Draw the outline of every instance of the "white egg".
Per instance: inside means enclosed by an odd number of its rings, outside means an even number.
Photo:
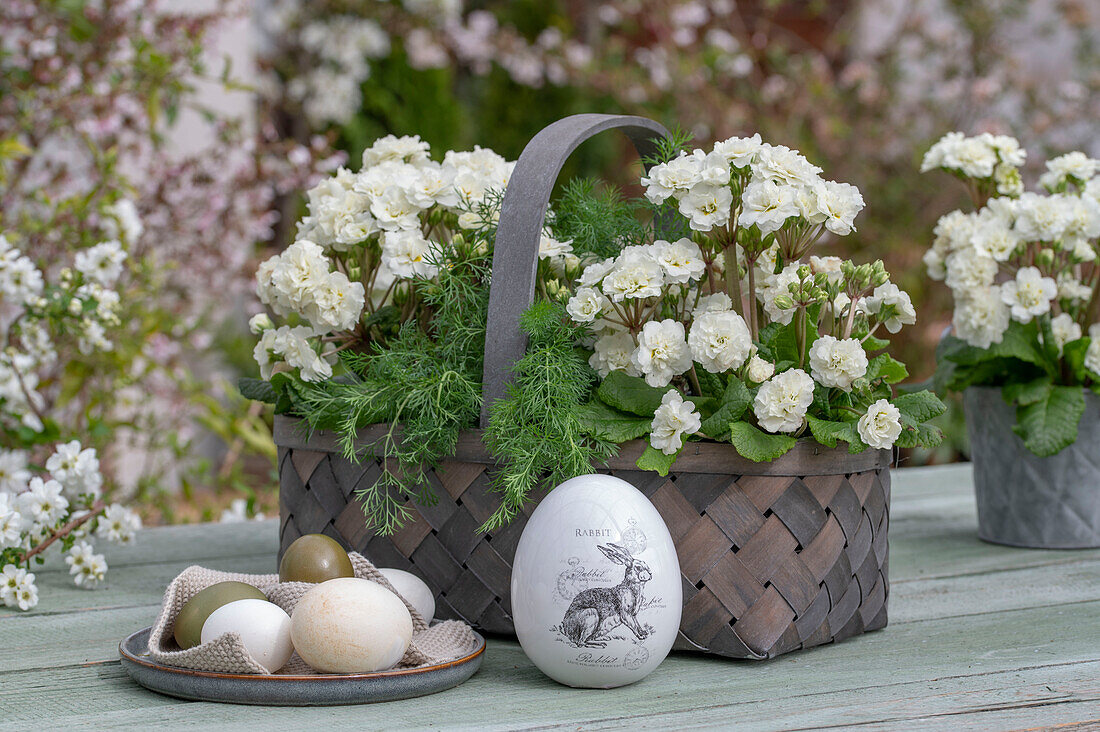
[[[201,642],[206,643],[227,633],[234,632],[238,634],[250,655],[270,673],[274,673],[285,665],[294,651],[291,638],[291,618],[282,608],[268,601],[257,599],[243,599],[228,603],[211,613],[204,623],[201,632]]]
[[[353,578],[340,578],[326,581],[309,590],[298,602],[291,619],[291,634],[295,648],[304,661],[318,671],[326,673],[366,673],[391,668],[400,661],[412,640],[412,621],[410,613],[399,597],[380,585],[365,579]]]
[[[666,658],[677,636],[682,608],[681,576],[675,547],[666,525],[650,501],[626,481],[606,475],[585,475],[568,480],[550,492],[535,509],[520,538],[512,568],[511,589],[512,613],[518,639],[527,656],[542,671],[560,683],[579,687],[608,688],[634,683],[653,671]]]
[[[409,602],[429,624],[434,617],[435,607],[435,600],[432,592],[425,582],[415,575],[403,570],[392,568],[379,568],[380,573],[387,579],[397,592]]]

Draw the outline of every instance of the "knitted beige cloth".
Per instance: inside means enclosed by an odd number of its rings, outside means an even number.
[[[300,598],[315,584],[296,582],[279,583],[278,574],[245,574],[216,571],[192,565],[179,574],[167,587],[161,611],[152,629],[149,639],[149,655],[157,663],[195,670],[227,673],[266,674],[266,670],[250,656],[237,633],[229,633],[190,649],[180,650],[173,635],[173,624],[184,604],[202,589],[219,582],[236,581],[253,585],[262,591],[269,600],[291,615]],[[377,582],[402,598],[412,617],[413,635],[411,644],[396,668],[413,668],[437,664],[473,653],[477,643],[475,635],[470,627],[459,621],[449,620],[430,626],[415,608],[397,592],[373,564],[358,553],[350,553],[355,576]],[[278,674],[318,674],[295,653]]]

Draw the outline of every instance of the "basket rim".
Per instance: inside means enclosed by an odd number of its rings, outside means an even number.
[[[669,473],[715,473],[764,476],[844,475],[891,468],[894,451],[886,449],[869,450],[853,455],[845,447],[827,448],[812,438],[801,438],[792,450],[774,461],[757,463],[743,457],[729,444],[710,441],[688,442]],[[276,447],[324,453],[342,453],[337,434],[320,429],[309,435],[308,426],[304,419],[275,414],[273,436]],[[488,452],[482,440],[484,431],[480,429],[466,429],[460,434],[452,460],[459,462],[493,465],[498,463]],[[638,470],[635,462],[649,444],[641,439],[621,443],[618,455],[595,467],[615,470]],[[366,451],[390,429],[389,424],[371,424],[359,430],[356,446]]]

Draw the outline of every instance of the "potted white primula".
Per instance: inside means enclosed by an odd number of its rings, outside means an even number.
[[[1025,192],[1019,170],[1026,156],[1014,138],[986,134],[972,137],[950,132],[927,152],[921,170],[943,169],[965,182],[974,210],[956,210],[939,219],[933,245],[924,258],[930,278],[944,281],[954,296],[953,329],[940,347],[938,379],[946,388],[964,393],[976,487],[980,537],[990,541],[1020,546],[1063,548],[1100,546],[1100,288],[1097,247],[1100,230],[1100,162],[1078,151],[1050,159],[1038,182],[1043,192]]]

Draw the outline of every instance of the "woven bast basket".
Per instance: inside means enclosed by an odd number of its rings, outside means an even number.
[[[627,480],[650,498],[670,529],[681,565],[685,604],[676,648],[739,658],[764,659],[884,627],[887,621],[890,451],[870,451],[856,456],[803,439],[787,454],[771,463],[754,463],[741,457],[729,444],[689,442],[667,478],[634,466],[646,443],[630,441],[599,470]],[[415,518],[392,536],[377,536],[368,525],[354,495],[358,488],[373,485],[382,471],[382,460],[369,458],[371,446],[388,427],[375,425],[360,431],[359,442],[368,457],[358,464],[344,458],[333,434],[318,432],[308,435],[300,421],[277,416],[274,434],[280,466],[281,552],[303,533],[325,533],[379,565],[407,569],[423,578],[437,596],[437,617],[462,619],[487,633],[514,634],[509,594],[511,565],[523,526],[541,496],[535,496],[513,522],[498,531],[482,535],[476,531],[500,504],[488,484],[495,462],[483,446],[481,430],[464,431],[452,457],[429,474],[438,502],[430,507],[407,503]],[[517,320],[533,298],[539,236],[554,181],[565,159],[584,140],[605,129],[623,128],[644,156],[665,128],[645,118],[578,114],[550,125],[529,142],[519,159],[504,198],[495,249],[486,344],[484,395],[486,406],[503,395],[509,368],[526,348]]]

